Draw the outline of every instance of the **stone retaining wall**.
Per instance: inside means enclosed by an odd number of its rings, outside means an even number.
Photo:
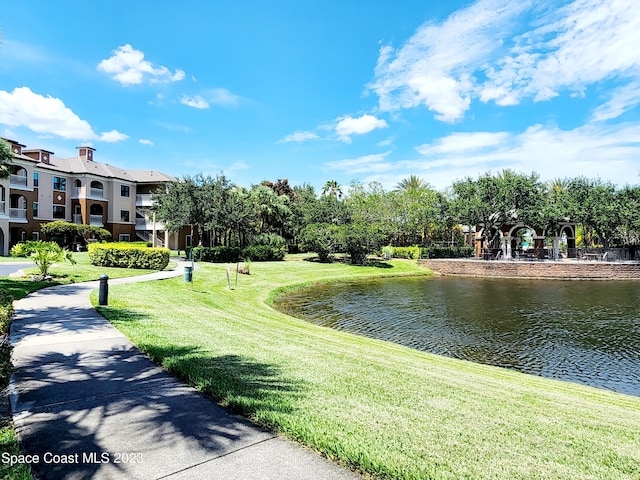
[[[421,259],[418,263],[429,268],[442,275],[480,276],[485,277],[572,279],[619,279],[623,280],[634,279],[640,280],[640,263],[622,263],[594,262],[582,262],[562,261],[558,262],[544,261],[492,261],[465,259]]]

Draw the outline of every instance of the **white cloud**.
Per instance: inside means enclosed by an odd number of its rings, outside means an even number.
[[[113,130],[108,132],[104,132],[100,135],[99,140],[110,143],[114,143],[118,142],[123,141],[129,138],[128,135],[121,133],[116,130]]]
[[[129,44],[124,44],[112,52],[112,56],[103,60],[98,64],[97,69],[112,76],[113,79],[119,82],[123,85],[137,85],[143,83],[147,78],[150,83],[156,83],[162,81],[169,82],[182,81],[185,77],[185,72],[181,70],[176,70],[172,73],[170,69],[164,66],[154,67],[152,63],[144,59],[144,52],[135,49]]]
[[[139,139],[139,143],[145,145],[154,146],[154,144],[151,140],[147,139]]]
[[[604,104],[598,107],[594,112],[592,118],[595,121],[600,122],[616,118],[640,104],[640,82],[632,82],[632,83],[613,91],[608,101]]]
[[[426,23],[400,48],[396,50],[389,46],[382,46],[375,71],[375,79],[369,86],[379,97],[380,110],[391,111],[423,105],[435,113],[437,119],[447,122],[460,120],[470,105],[472,93],[475,87],[474,71],[486,64],[494,53],[502,49],[502,39],[511,29],[515,19],[530,6],[532,0],[522,0],[515,2],[508,0],[482,0],[467,8],[457,11],[441,24]]]
[[[29,87],[19,87],[10,92],[0,90],[0,124],[6,125],[10,127],[25,127],[39,134],[39,138],[48,138],[52,135],[67,139],[87,141],[92,140],[97,140],[105,142],[116,142],[126,140],[129,136],[114,130],[97,135],[89,123],[81,119],[58,98],[40,95],[31,91]]]
[[[395,135],[377,143],[376,145],[379,146],[391,146],[396,139]]]
[[[468,176],[475,177],[488,170],[497,171],[507,168],[526,173],[537,172],[544,181],[556,178],[583,176],[590,178],[598,177],[620,185],[638,183],[638,159],[640,155],[640,125],[632,123],[620,124],[615,126],[593,123],[570,130],[563,130],[555,126],[533,125],[520,133],[490,132],[455,133],[415,148],[421,156],[411,159],[391,160],[388,152],[326,163],[327,167],[351,174],[358,174],[363,182],[378,181],[390,189],[401,179],[411,174],[419,175],[437,188],[443,190],[452,184],[454,180]]]
[[[209,103],[202,97],[198,95],[194,97],[190,97],[186,95],[183,95],[180,100],[180,103],[198,109],[205,109],[209,108]]]
[[[397,50],[388,45],[381,47],[374,78],[368,88],[379,96],[380,111],[395,111],[423,106],[434,112],[436,119],[451,123],[461,120],[475,98],[483,102],[493,101],[500,106],[516,105],[524,98],[530,98],[537,102],[546,101],[567,91],[572,96],[585,96],[588,86],[613,79],[627,83],[640,79],[640,57],[631,45],[640,45],[640,2],[617,0],[575,0],[561,8],[531,0],[480,0],[470,6],[455,12],[442,23],[425,23]],[[616,108],[599,111],[600,118],[615,114]]]
[[[367,114],[365,114],[360,117],[356,118],[349,116],[341,117],[335,127],[335,130],[338,135],[340,140],[347,142],[351,141],[350,136],[356,134],[365,134],[379,128],[385,128],[389,126],[384,119],[379,119],[374,116]]]
[[[311,140],[319,139],[320,137],[316,134],[312,132],[306,131],[297,131],[292,134],[287,135],[282,139],[277,142],[278,143],[298,142],[298,143]]]
[[[223,88],[215,88],[203,91],[201,95],[196,95],[192,97],[184,94],[180,97],[180,102],[191,107],[201,109],[209,108],[210,104],[221,106],[235,106],[239,104],[242,98],[228,90]]]
[[[439,139],[432,144],[425,144],[415,148],[423,156],[456,153],[468,153],[492,147],[503,145],[509,139],[509,134],[505,132],[489,133],[491,132],[473,132],[469,133],[454,133]]]
[[[345,159],[336,161],[328,162],[324,165],[330,169],[343,171],[350,174],[361,173],[366,173],[387,171],[394,168],[393,164],[383,161],[392,151],[388,151],[383,153],[367,155],[352,159]]]
[[[207,97],[211,103],[222,106],[233,106],[237,105],[241,101],[241,97],[224,88],[215,88],[207,91]]]
[[[97,137],[89,123],[81,119],[59,99],[49,96],[43,96],[33,92],[27,87],[19,87],[10,92],[0,90],[0,123],[12,127],[25,127],[37,133],[52,134],[68,139],[83,140],[95,139]]]

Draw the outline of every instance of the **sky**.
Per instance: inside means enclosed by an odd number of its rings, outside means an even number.
[[[319,192],[327,180],[335,180],[346,188],[352,181],[379,182],[388,190],[410,175],[416,175],[442,191],[458,180],[508,168],[525,173],[537,172],[543,180],[578,176],[597,177],[621,186],[640,183],[640,1],[634,0],[482,0],[475,1],[291,0],[198,0],[141,2],[114,0],[108,2],[25,0],[4,3],[0,17],[0,135],[34,148],[44,148],[63,158],[77,155],[76,147],[87,144],[95,148],[94,160],[129,169],[157,170],[176,177],[223,174],[245,188],[265,180],[287,178],[292,185],[312,184]]]

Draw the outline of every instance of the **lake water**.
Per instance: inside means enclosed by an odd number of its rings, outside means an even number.
[[[276,305],[280,310],[317,324],[370,337],[386,340],[421,350],[480,363],[509,368],[534,375],[576,382],[633,395],[640,396],[640,281],[548,281],[443,277],[405,277],[330,284],[294,293],[278,300]]]

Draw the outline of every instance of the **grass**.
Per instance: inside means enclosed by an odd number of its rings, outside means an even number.
[[[86,251],[72,255],[78,264],[74,265],[67,263],[56,265],[49,270],[53,281],[39,282],[30,282],[30,274],[38,274],[36,266],[25,271],[26,277],[0,277],[0,291],[6,291],[17,300],[36,290],[58,284],[73,283],[97,280],[104,272],[111,278],[120,278],[130,276],[140,275],[153,272],[149,270],[142,270],[96,267],[91,265]],[[5,454],[15,455],[20,454],[20,448],[12,426],[8,406],[6,412],[0,407],[0,455]],[[0,478],[20,480],[28,480],[32,479],[30,467],[24,464],[10,466],[0,461]],[[10,362],[10,347],[0,349],[0,390],[4,391],[8,384],[12,368]],[[0,257],[0,262],[5,262],[30,261],[22,258]],[[170,263],[167,268],[171,268],[175,263]],[[0,331],[0,336],[9,333]]]
[[[359,267],[338,263],[328,265],[305,261],[253,263],[250,276],[240,276],[237,288],[226,290],[225,266],[201,264],[194,274],[193,289],[180,278],[111,288],[110,307],[100,307],[101,312],[153,359],[223,405],[346,466],[376,478],[409,479],[498,479],[511,478],[544,479],[640,479],[640,398],[429,354],[392,344],[319,327],[280,313],[269,306],[275,294],[302,284],[376,275],[425,274],[413,261],[390,261],[391,268]]]

